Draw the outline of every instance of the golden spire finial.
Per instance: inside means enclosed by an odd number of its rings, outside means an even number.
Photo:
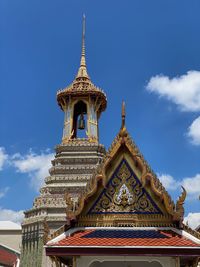
[[[86,66],[85,55],[85,14],[83,14],[83,18],[82,33],[82,48],[81,59],[80,66]]]
[[[122,105],[122,110],[121,114],[122,118],[122,122],[121,129],[125,128],[125,115],[126,117],[125,110],[125,103],[123,100]]]
[[[89,77],[87,73],[86,65],[85,52],[85,14],[83,14],[83,19],[82,34],[82,46],[81,57],[80,66],[78,72],[77,77],[85,77],[89,78]]]
[[[119,134],[119,136],[122,138],[121,141],[123,144],[125,139],[123,138],[127,137],[127,133],[128,134],[126,129],[125,122],[125,115],[126,117],[125,110],[125,103],[123,100],[122,104],[122,108],[121,115],[122,119],[121,128]]]

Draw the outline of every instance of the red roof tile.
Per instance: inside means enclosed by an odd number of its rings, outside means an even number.
[[[72,236],[67,236],[61,240],[56,243],[48,244],[51,246],[71,246],[75,247],[84,246],[142,246],[147,246],[151,247],[160,246],[167,247],[165,246],[184,247],[200,247],[200,245],[170,230],[153,230],[161,235],[160,237],[156,235],[153,238],[150,234],[149,236],[146,234],[138,238],[138,234],[134,237],[127,237],[127,234],[123,235],[116,237],[114,231],[112,236],[105,234],[102,235],[103,237],[95,237],[95,229],[86,229],[83,231],[75,232]],[[102,233],[107,230],[102,230],[101,229]],[[105,236],[110,236],[106,238]]]
[[[17,259],[17,255],[13,252],[10,251],[3,247],[0,247],[0,265],[13,266],[14,264],[15,262],[16,264]]]

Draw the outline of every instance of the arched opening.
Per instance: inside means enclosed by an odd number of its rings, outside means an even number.
[[[87,137],[86,133],[87,127],[87,106],[84,102],[80,100],[74,106],[73,123],[73,127],[72,129],[73,133],[72,138],[85,138]]]
[[[162,266],[159,262],[155,261],[151,262],[143,261],[107,261],[101,262],[95,261],[89,266],[92,267],[162,267]]]

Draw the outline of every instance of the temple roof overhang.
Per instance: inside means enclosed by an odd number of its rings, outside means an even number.
[[[200,240],[187,232],[168,227],[162,227],[158,228],[154,227],[81,227],[77,228],[71,228],[46,244],[46,251],[47,255],[95,255],[137,255],[155,255],[184,256],[200,256]]]
[[[15,250],[11,248],[6,246],[7,245],[0,244],[0,267],[1,265],[4,266],[15,266],[19,260],[20,256],[20,252]]]
[[[106,109],[107,103],[107,99],[106,95],[103,90],[96,86],[89,80],[85,80],[85,78],[76,78],[72,83],[72,84],[65,88],[58,91],[57,94],[57,101],[62,110],[64,110],[63,108],[65,105],[66,101],[69,101],[69,99],[74,97],[83,99],[84,97],[88,97],[96,99],[95,100],[97,104],[98,102],[100,112],[104,111]]]

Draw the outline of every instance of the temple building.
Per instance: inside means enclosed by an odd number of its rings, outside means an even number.
[[[10,221],[0,221],[0,266],[13,267],[19,267],[20,259],[21,238],[21,226],[17,224]]]
[[[186,196],[186,191],[182,187],[182,193],[175,204],[144,158],[139,149],[128,133],[125,122],[125,103],[122,104],[121,127],[108,152],[99,142],[99,121],[101,113],[106,109],[107,101],[105,93],[93,84],[88,74],[85,57],[85,17],[83,23],[82,48],[80,67],[74,81],[67,87],[57,92],[57,100],[59,105],[64,113],[64,127],[62,143],[56,147],[56,154],[49,171],[50,175],[45,180],[45,184],[40,191],[40,195],[34,201],[33,208],[25,212],[25,219],[22,225],[23,233],[21,266],[30,266],[108,267],[196,267],[200,253],[200,234],[183,224],[184,210],[183,206]]]

